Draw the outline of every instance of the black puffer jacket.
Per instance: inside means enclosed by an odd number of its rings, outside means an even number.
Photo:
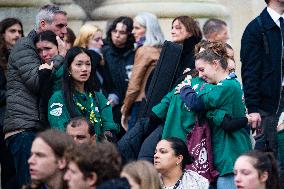
[[[11,52],[8,63],[7,80],[7,108],[4,123],[4,133],[20,129],[24,129],[31,128],[37,130],[44,128],[42,122],[45,122],[47,120],[45,115],[40,112],[44,112],[39,105],[40,98],[39,91],[39,79],[38,72],[41,61],[36,49],[34,42],[34,40],[37,32],[33,31],[26,37],[22,38],[18,40]]]

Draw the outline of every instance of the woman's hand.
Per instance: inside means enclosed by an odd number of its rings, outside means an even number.
[[[121,124],[125,131],[129,130],[128,129],[128,117],[127,117],[124,115],[122,115],[121,120]]]
[[[189,75],[187,76],[186,77],[180,84],[176,85],[178,86],[174,89],[176,89],[175,94],[181,93],[180,92],[181,88],[185,87],[183,86],[191,85],[191,79],[192,79],[191,75]]]
[[[46,63],[42,64],[39,66],[39,70],[46,69],[52,70],[53,68],[53,62],[52,60],[50,64]]]

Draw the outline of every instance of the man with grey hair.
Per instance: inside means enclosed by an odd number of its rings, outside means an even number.
[[[37,132],[45,129],[48,127],[47,116],[42,112],[46,112],[40,102],[41,98],[39,94],[40,91],[38,70],[42,62],[36,48],[34,40],[39,32],[50,30],[54,32],[57,36],[58,44],[63,45],[63,41],[61,40],[67,32],[67,14],[59,7],[55,5],[44,5],[39,11],[36,17],[36,28],[29,33],[28,36],[18,40],[11,52],[8,63],[7,80],[7,109],[4,122],[5,141],[13,156],[18,180],[20,185],[27,184],[30,180],[29,170],[27,161],[30,155],[31,145]]]
[[[226,22],[223,21],[219,19],[211,18],[213,19],[208,19],[203,26],[203,33],[206,39],[206,40],[214,42],[215,41],[220,41],[225,43],[228,41],[229,37],[228,30]]]

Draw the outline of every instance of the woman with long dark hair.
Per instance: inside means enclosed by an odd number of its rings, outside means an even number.
[[[95,133],[99,136],[106,133],[110,136],[118,131],[117,125],[113,122],[111,105],[104,96],[104,95],[94,90],[94,73],[95,71],[91,63],[91,56],[87,49],[79,47],[72,47],[67,53],[65,57],[62,89],[54,93],[49,102],[48,119],[51,127],[64,131],[65,131],[67,124],[71,118],[78,116],[83,116],[92,123],[95,129]]]
[[[135,40],[133,34],[131,33],[133,29],[133,22],[132,18],[124,16],[120,16],[113,21],[110,26],[107,32],[107,35],[103,49],[103,55],[105,63],[104,68],[109,77],[105,78],[106,83],[109,87],[108,96],[108,100],[112,103],[114,117],[114,121],[119,124],[121,123],[121,114],[120,110],[123,103],[128,85],[129,80],[132,72],[132,68],[134,63],[134,55],[135,57],[134,44]],[[119,134],[123,134],[123,132]]]
[[[0,153],[0,160],[2,172],[1,173],[1,182],[2,188],[17,188],[17,183],[15,177],[15,170],[12,158],[5,144],[4,139],[3,128],[3,124],[6,108],[6,90],[7,92],[6,86],[7,80],[6,76],[7,72],[8,58],[9,57],[11,48],[13,47],[18,39],[24,36],[23,32],[23,28],[22,24],[20,20],[15,18],[4,18],[0,23]]]
[[[185,77],[180,77],[184,75],[183,74],[184,70],[188,68],[192,70],[195,69],[195,62],[194,53],[195,45],[199,43],[202,39],[202,35],[200,27],[198,21],[189,16],[179,16],[175,18],[174,18],[172,22],[171,38],[174,43],[182,44],[183,45],[183,49],[180,60],[179,65],[175,78],[174,77],[175,84],[177,84]]]

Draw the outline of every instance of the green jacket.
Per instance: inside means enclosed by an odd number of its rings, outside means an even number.
[[[83,107],[90,106],[90,104],[94,104],[93,108],[94,110],[94,119],[90,120],[90,112],[82,111],[80,107],[75,104],[76,110],[78,116],[83,116],[91,122],[93,122],[95,129],[96,134],[99,135],[106,131],[112,131],[119,132],[119,127],[113,120],[112,110],[111,106],[106,99],[102,93],[96,92],[97,99],[96,101],[95,97],[90,98],[90,96],[85,93],[81,93],[76,91],[74,95],[74,104],[76,99]],[[60,90],[55,92],[52,96],[49,101],[48,108],[48,119],[51,127],[63,131],[65,131],[67,125],[71,118],[66,106],[63,96],[62,90]],[[98,99],[99,104],[96,103]]]
[[[195,112],[191,111],[186,106],[181,99],[179,94],[174,94],[176,90],[177,89],[174,89],[164,97],[159,104],[153,107],[152,110],[160,119],[165,120],[164,128],[163,131],[162,138],[175,137],[177,137],[181,139],[186,142],[186,138],[187,134],[191,131],[194,126],[195,122]],[[201,88],[202,84],[206,82],[198,77],[191,79],[191,83],[194,89],[198,92]],[[203,89],[212,86],[209,84],[205,84]]]
[[[62,83],[63,71],[63,63],[56,71],[52,76],[52,79],[53,83],[52,90],[54,92],[60,90],[62,88],[62,84],[60,83]]]
[[[252,149],[252,146],[248,130],[244,128],[233,132],[228,132],[221,128],[220,126],[225,114],[232,116],[233,118],[244,117],[245,115],[245,108],[244,104],[242,100],[243,94],[240,84],[236,79],[232,78],[227,78],[218,83],[207,90],[203,89],[199,95],[202,99],[205,105],[207,111],[206,116],[210,120],[213,155],[214,164],[221,176],[228,173],[233,173],[233,168],[235,161],[237,157],[246,152]]]

